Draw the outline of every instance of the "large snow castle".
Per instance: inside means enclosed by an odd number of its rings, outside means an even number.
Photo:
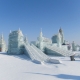
[[[80,50],[80,46],[75,44],[76,43],[72,42],[71,46],[68,41],[64,40],[64,35],[62,29],[60,28],[57,34],[52,36],[52,37],[53,38],[49,39],[43,36],[42,30],[40,33],[39,38],[38,36],[37,41],[32,41],[30,44],[28,41],[26,37],[26,35],[25,37],[20,29],[19,30],[10,32],[8,42],[8,48],[6,48],[6,46],[5,42],[3,38],[3,35],[1,36],[0,41],[0,51],[5,52],[6,50],[8,54],[24,54],[28,55],[31,59],[32,61],[36,60],[42,62],[42,61],[54,63],[60,63],[60,61],[58,60],[52,59],[47,55],[60,56],[70,56],[74,55],[73,51],[78,51]]]

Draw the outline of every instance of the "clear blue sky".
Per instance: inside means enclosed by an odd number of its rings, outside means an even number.
[[[64,32],[64,36],[66,40],[70,41],[70,42],[74,40],[75,42],[80,44],[80,34],[79,36],[80,32],[80,0],[0,0],[0,35],[3,31],[4,37],[6,40],[7,41],[10,30],[18,30],[20,28],[23,32],[24,35],[27,34],[27,36],[30,41],[35,40],[36,40],[40,32],[41,27],[43,32],[43,33],[45,37],[51,38],[52,36],[53,35],[57,33],[59,28],[62,27],[62,28]]]

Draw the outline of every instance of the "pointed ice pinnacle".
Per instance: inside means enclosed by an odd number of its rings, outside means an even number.
[[[59,33],[62,33],[62,28],[60,26]]]

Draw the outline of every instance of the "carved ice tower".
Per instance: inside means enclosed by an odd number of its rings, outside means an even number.
[[[17,31],[13,31],[9,34],[8,47],[8,54],[22,54],[22,51],[24,43],[24,37],[21,30],[20,29]]]
[[[61,36],[61,44],[65,43],[64,42],[64,37],[62,29],[60,27],[59,32]]]
[[[57,35],[57,46],[60,47],[61,47],[62,43],[61,40],[61,36],[59,32]]]
[[[42,29],[38,38],[39,44],[38,43],[39,48],[43,51],[43,38]]]

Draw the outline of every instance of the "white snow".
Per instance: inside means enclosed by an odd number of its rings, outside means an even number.
[[[40,63],[42,64],[36,63],[34,60],[33,62],[28,59],[26,55],[8,55],[5,53],[0,53],[0,80],[80,80],[80,58],[76,57],[75,60],[76,61],[70,61],[70,58],[68,57],[51,57],[54,59],[58,59],[62,60],[63,63],[61,64],[53,64],[42,62]]]

